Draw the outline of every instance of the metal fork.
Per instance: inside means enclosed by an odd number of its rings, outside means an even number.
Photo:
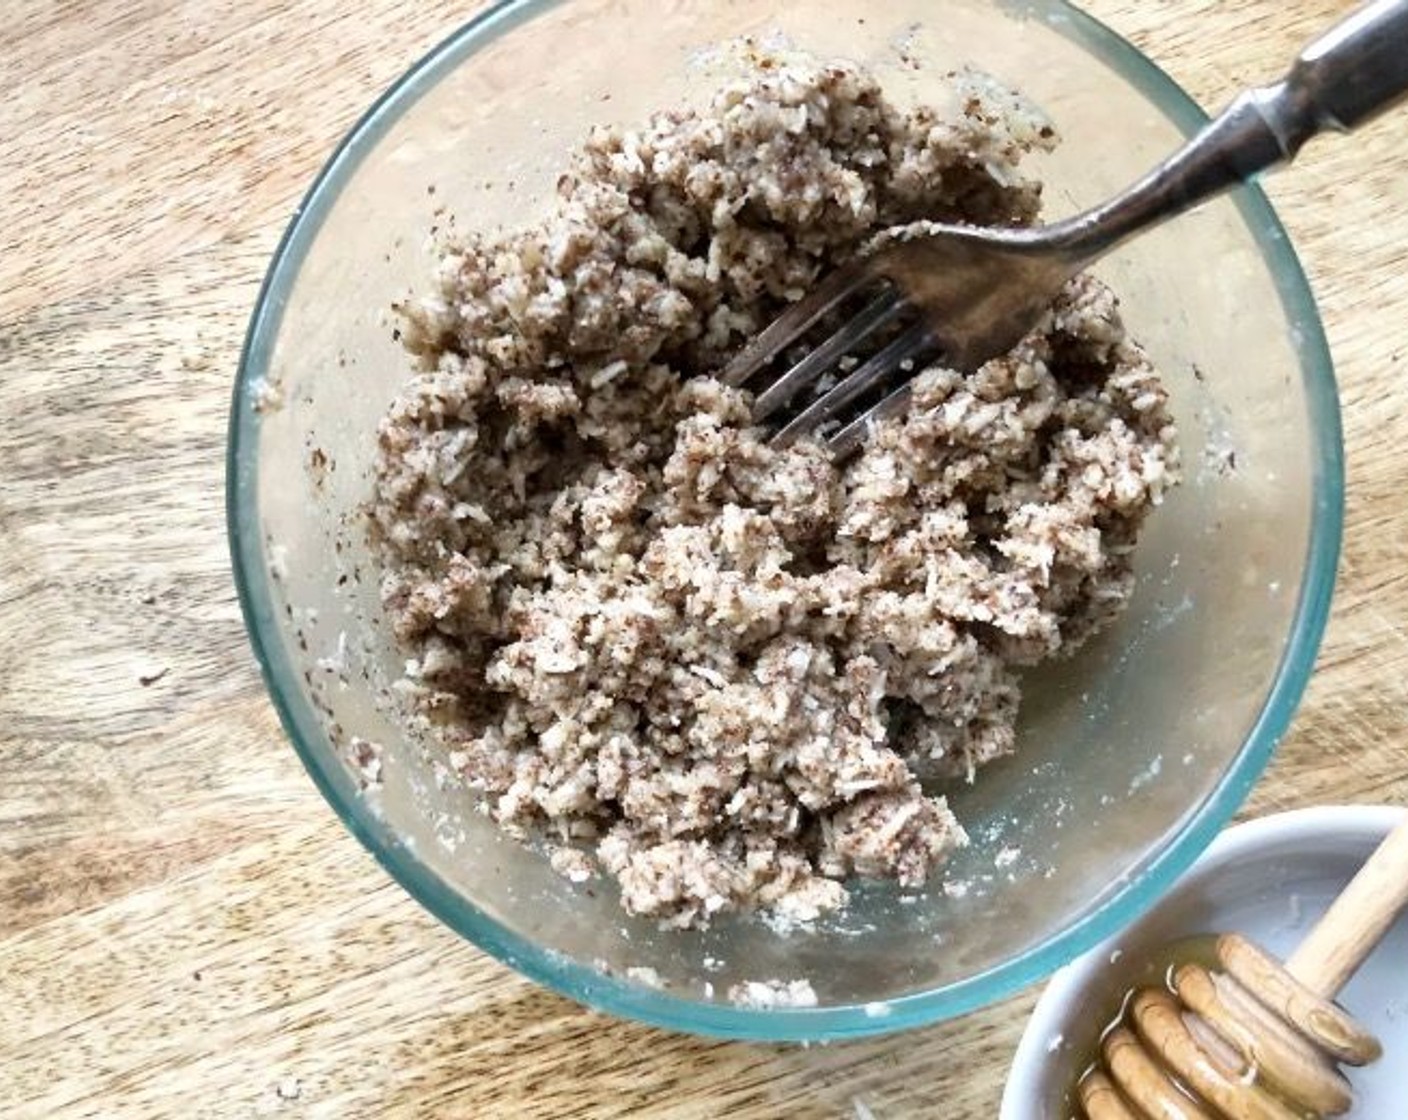
[[[861,309],[756,395],[754,420],[774,422],[801,393],[843,364],[843,359],[880,330],[901,323],[898,333],[876,353],[781,424],[772,441],[783,445],[843,418],[846,408],[868,393],[889,390],[884,397],[824,440],[837,457],[856,449],[874,423],[904,411],[911,392],[907,373],[932,360],[964,373],[1011,348],[1035,326],[1068,280],[1123,241],[1294,155],[1307,140],[1328,128],[1348,132],[1408,94],[1408,0],[1377,0],[1358,9],[1303,50],[1281,82],[1246,91],[1162,165],[1103,205],[1043,227],[1004,229],[928,223],[841,268],[761,332],[721,373],[725,384],[742,387],[806,337],[828,315],[861,300]]]

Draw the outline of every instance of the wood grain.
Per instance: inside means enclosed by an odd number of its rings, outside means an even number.
[[[264,695],[240,625],[223,538],[224,417],[241,335],[266,261],[299,193],[360,109],[475,6],[444,1],[136,0],[129,4],[10,0],[0,34],[0,462],[0,1116],[181,1116],[836,1117],[991,1118],[1034,992],[949,1025],[866,1043],[807,1048],[715,1043],[607,1020],[530,985],[436,924],[399,890],[340,826],[299,768]],[[1348,525],[1337,603],[1317,674],[1292,732],[1247,809],[1252,815],[1309,803],[1408,800],[1408,255],[1408,113],[1346,141],[1317,144],[1269,187],[1318,293],[1342,385],[1350,465]],[[1305,37],[1348,5],[1327,0],[1090,0],[1088,7],[1147,51],[1208,106],[1275,72]]]

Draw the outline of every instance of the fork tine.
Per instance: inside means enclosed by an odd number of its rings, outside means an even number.
[[[827,393],[796,416],[775,435],[773,442],[782,447],[836,416],[842,408],[900,367],[903,362],[917,358],[920,353],[934,345],[931,333],[926,325],[921,323],[910,327]],[[853,424],[843,430],[848,432]]]
[[[899,414],[908,406],[912,392],[912,382],[906,381],[866,412],[846,426],[827,441],[827,446],[835,458],[842,458],[848,455],[862,443],[870,427]]]
[[[753,414],[755,422],[761,422],[783,407],[852,348],[883,326],[896,318],[907,305],[888,283],[884,291],[784,374],[756,399]]]
[[[869,278],[868,269],[858,260],[832,273],[805,297],[782,313],[731,361],[719,377],[729,387],[737,387],[743,384]]]

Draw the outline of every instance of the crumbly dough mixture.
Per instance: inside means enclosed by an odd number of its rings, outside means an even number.
[[[1130,553],[1141,523],[1177,469],[1166,393],[1142,351],[1125,337],[1113,295],[1088,276],[1071,283],[1042,326],[1014,350],[966,378],[939,366],[921,372],[909,415],[880,427],[857,457],[838,465],[812,442],[776,451],[749,422],[750,396],[710,377],[761,327],[880,230],[924,219],[1020,224],[1035,219],[1040,190],[1017,169],[1024,154],[1053,140],[1044,118],[1019,98],[970,73],[951,76],[953,107],[900,110],[854,65],[754,54],[755,73],[721,90],[706,111],[666,110],[638,131],[596,129],[560,179],[555,208],[542,224],[508,235],[447,240],[434,293],[401,308],[403,337],[418,369],[381,424],[372,532],[383,566],[383,603],[410,658],[402,688],[411,706],[502,828],[549,842],[557,869],[579,881],[601,869],[618,881],[625,908],[675,926],[699,925],[725,910],[759,908],[804,921],[844,904],[850,875],[922,884],[965,835],[936,789],[1012,750],[1021,668],[1073,649],[1120,610],[1131,589]]]

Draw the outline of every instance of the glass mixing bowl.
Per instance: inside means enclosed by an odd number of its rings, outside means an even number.
[[[664,932],[624,915],[606,884],[589,891],[553,874],[542,856],[501,836],[464,798],[437,785],[434,757],[401,730],[390,690],[403,662],[378,614],[377,577],[361,527],[377,421],[408,372],[387,308],[429,278],[428,230],[453,214],[461,229],[521,223],[546,208],[566,150],[596,122],[640,123],[651,109],[704,98],[718,79],[709,46],[744,33],[779,33],[812,52],[861,60],[876,69],[896,100],[920,98],[945,70],[969,62],[1035,97],[1065,137],[1056,154],[1035,161],[1053,217],[1097,201],[1143,172],[1205,119],[1167,76],[1112,33],[1058,0],[992,4],[975,0],[711,0],[579,0],[563,4],[527,1],[497,5],[451,37],[369,109],[317,179],[278,249],[253,317],[234,395],[228,466],[229,523],[238,591],[255,648],[279,714],[313,778],[349,828],[409,892],[454,929],[532,978],[593,1006],[672,1028],[761,1039],[829,1039],[920,1025],[990,1003],[1051,972],[1138,915],[1192,862],[1246,796],[1290,718],[1311,668],[1330,600],[1342,518],[1342,459],[1336,396],[1324,339],[1299,265],[1262,193],[1248,187],[1122,249],[1096,270],[1119,291],[1129,325],[1165,372],[1182,432],[1187,479],[1152,519],[1140,546],[1138,590],[1124,619],[1076,658],[1031,674],[1017,752],[950,796],[974,840],[949,866],[958,889],[912,892],[866,883],[840,918],[783,937],[757,918],[725,919],[706,932]],[[742,980],[810,980],[818,1006],[762,1010],[733,1006],[724,993]],[[366,782],[372,743],[380,747],[381,782]]]

